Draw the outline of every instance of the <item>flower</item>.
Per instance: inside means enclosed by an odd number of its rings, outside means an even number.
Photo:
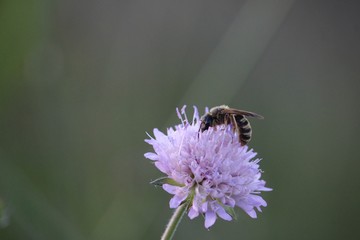
[[[221,125],[203,132],[199,132],[200,123],[198,111],[194,106],[194,115],[191,124],[186,115],[184,106],[181,111],[177,110],[178,116],[183,123],[167,129],[167,135],[154,128],[154,138],[144,140],[154,147],[154,152],[148,152],[144,156],[154,162],[156,167],[176,184],[166,183],[162,185],[163,189],[174,196],[170,199],[170,208],[176,208],[185,201],[190,201],[188,215],[191,220],[201,214],[205,215],[205,227],[208,228],[213,225],[218,217],[228,221],[233,219],[231,212],[235,206],[242,208],[252,219],[257,217],[255,209],[261,212],[260,207],[268,205],[259,194],[263,191],[271,191],[272,189],[265,187],[265,181],[260,179],[262,172],[259,168],[260,159],[255,158],[256,154],[253,150],[239,143],[237,134],[232,130],[231,126]]]

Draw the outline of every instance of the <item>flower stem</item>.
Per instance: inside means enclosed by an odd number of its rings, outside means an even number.
[[[183,202],[174,212],[174,213],[169,221],[168,225],[167,225],[165,230],[161,238],[161,240],[170,240],[172,239],[177,228],[181,220],[184,215],[189,204],[187,203],[189,202]]]

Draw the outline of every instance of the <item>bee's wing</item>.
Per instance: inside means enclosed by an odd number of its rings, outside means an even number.
[[[234,108],[229,108],[227,109],[223,109],[224,113],[240,115],[249,116],[247,117],[252,117],[260,119],[264,119],[264,117],[256,113],[251,112],[243,110],[233,109]]]

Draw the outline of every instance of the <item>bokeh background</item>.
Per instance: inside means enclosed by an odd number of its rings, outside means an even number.
[[[255,221],[239,211],[238,221],[227,222],[219,220],[209,232],[203,226],[202,216],[194,220],[184,219],[174,239],[359,239],[360,191],[359,169],[360,105],[360,1],[321,0],[215,1],[197,1],[133,0],[129,1],[61,0],[56,1],[34,0],[1,0],[0,7],[0,239],[158,239],[172,211],[168,208],[169,194],[148,184],[162,174],[142,155],[152,149],[143,140],[154,127],[162,129],[180,123],[175,114],[176,107],[197,105],[201,109],[221,104],[256,112],[266,116],[264,121],[253,120],[254,138],[250,144],[263,160],[260,165],[265,172],[263,177],[274,191],[262,194],[269,204]]]

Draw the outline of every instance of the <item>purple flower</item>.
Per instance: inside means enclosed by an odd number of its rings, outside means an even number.
[[[154,128],[154,138],[144,140],[153,146],[155,153],[151,152],[146,153],[145,157],[154,161],[156,167],[177,184],[171,184],[167,183],[162,185],[163,189],[174,196],[170,201],[170,208],[176,208],[184,201],[191,201],[188,210],[188,216],[192,219],[201,214],[205,214],[205,227],[208,228],[214,224],[218,216],[223,219],[229,221],[233,218],[231,211],[236,206],[241,207],[252,219],[257,217],[255,209],[261,212],[260,207],[268,205],[259,194],[263,191],[271,191],[272,189],[265,187],[265,181],[261,180],[261,172],[259,165],[260,159],[255,158],[256,153],[247,146],[241,146],[236,133],[229,126],[221,125],[203,132],[199,132],[200,123],[198,109],[194,106],[194,114],[192,122],[188,121],[184,106],[181,111],[177,110],[178,115],[183,123],[167,130],[167,135]]]

